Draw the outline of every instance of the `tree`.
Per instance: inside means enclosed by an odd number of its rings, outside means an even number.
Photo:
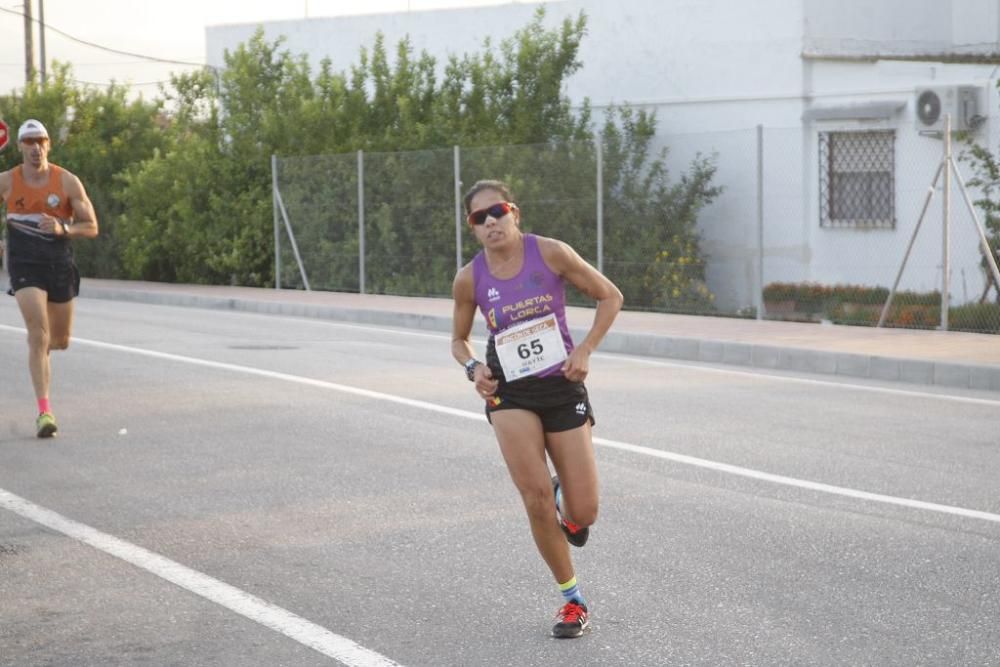
[[[436,82],[436,61],[425,53],[416,58],[407,39],[398,44],[392,65],[381,34],[346,76],[324,61],[314,81],[305,60],[280,49],[282,40],[266,41],[261,30],[227,57],[216,91],[205,82],[177,77],[176,118],[171,146],[128,172],[127,210],[122,222],[130,229],[124,264],[129,275],[149,279],[270,285],[272,207],[270,158],[366,150],[366,198],[374,202],[369,211],[371,259],[374,290],[402,291],[404,277],[422,293],[438,293],[450,283],[451,253],[441,246],[454,236],[449,227],[403,224],[416,210],[451,209],[450,159],[397,152],[500,139],[547,141],[585,136],[586,117],[575,118],[560,93],[563,78],[580,66],[575,57],[585,28],[583,16],[554,33],[543,29],[541,11],[532,23],[503,44],[504,64],[475,56],[449,67],[447,88],[456,98],[441,93]],[[331,239],[330,230],[357,215],[341,206],[344,180],[354,180],[353,156],[349,162],[333,160],[340,166],[332,173],[288,166],[286,176],[294,177],[282,194],[287,210],[298,220],[309,219],[298,245],[317,259],[308,262],[322,275],[346,277],[348,266],[319,259],[320,252],[355,256],[361,239],[353,232]],[[428,261],[426,247],[442,250],[445,257]],[[476,100],[489,100],[478,118]],[[179,225],[189,233],[174,234]]]
[[[270,211],[267,165],[258,163],[267,150],[252,139],[251,133],[240,127],[244,114],[254,115],[250,105],[235,111],[235,120],[228,126],[220,120],[219,105],[212,101],[217,89],[214,72],[206,71],[174,77],[177,110],[166,147],[123,173],[125,211],[120,222],[127,238],[122,260],[129,278],[200,283],[263,285],[271,279],[269,230],[260,223],[264,211]]]
[[[540,12],[533,22],[494,49],[449,60],[438,94],[429,96],[432,67],[426,56],[416,61],[407,42],[400,43],[394,70],[389,67],[380,37],[352,71],[347,96],[366,102],[355,107],[359,128],[367,128],[374,134],[358,148],[409,147],[410,152],[368,153],[364,156],[366,225],[366,290],[399,294],[447,295],[454,267],[452,153],[447,149],[414,150],[421,147],[460,144],[463,183],[489,175],[509,181],[518,197],[527,226],[568,241],[590,260],[595,262],[596,157],[588,104],[575,116],[561,93],[565,79],[580,67],[576,55],[585,31],[584,17],[564,22],[559,30],[545,31]],[[657,129],[654,116],[621,108],[613,111],[600,135],[606,146],[605,181],[609,185],[605,206],[610,227],[608,271],[624,288],[630,305],[703,311],[712,308],[712,297],[704,282],[704,268],[695,227],[697,213],[720,192],[709,184],[715,172],[710,160],[700,159],[674,184],[664,166],[666,155],[651,155],[649,147]],[[334,289],[358,289],[358,241],[354,194],[357,185],[354,155],[281,159],[281,194],[295,223],[298,244],[312,284]],[[298,284],[297,268],[289,251],[283,259],[283,284]],[[470,233],[465,235],[462,253],[468,259],[478,250]],[[351,204],[333,212],[323,202],[346,202]],[[416,92],[399,82],[421,82]]]
[[[359,290],[358,151],[364,151],[365,277],[367,291],[401,294],[447,295],[455,266],[455,233],[453,145],[461,145],[461,176],[466,188],[479,178],[500,178],[510,182],[521,204],[526,226],[567,241],[592,262],[596,260],[596,141],[604,144],[606,271],[621,285],[631,307],[711,309],[695,224],[698,212],[718,194],[711,159],[699,158],[676,180],[666,171],[666,153],[651,154],[656,125],[653,115],[624,108],[613,110],[595,133],[588,101],[575,111],[563,93],[566,80],[582,67],[578,53],[587,28],[583,13],[548,30],[540,8],[531,22],[494,47],[487,41],[484,52],[452,57],[442,66],[404,39],[391,52],[380,33],[346,71],[325,60],[314,77],[305,58],[282,49],[282,40],[268,41],[261,30],[225,57],[226,68],[175,76],[157,103],[128,102],[121,87],[101,92],[70,87],[66,69],[47,88],[29,87],[24,98],[71,138],[61,147],[94,194],[108,240],[84,273],[168,281],[264,286],[274,284],[272,176],[280,180],[280,203],[289,216],[313,286],[326,289]],[[299,280],[291,256],[282,256],[282,284],[295,285]],[[469,259],[477,248],[468,232],[462,240],[462,256]]]
[[[973,203],[984,213],[984,225],[987,231],[987,240],[996,261],[1000,261],[1000,188],[1000,160],[986,148],[970,142],[967,147],[967,152],[964,158],[971,163],[976,174],[967,184],[971,187],[978,188],[982,196]],[[991,270],[984,255],[980,264],[985,276],[986,286],[980,302],[985,300],[992,284],[995,294],[995,301],[1000,304],[1000,285],[994,285]]]
[[[605,151],[605,181],[608,185],[607,210],[607,273],[625,293],[627,302],[654,309],[687,312],[704,312],[712,309],[713,297],[705,284],[705,264],[696,227],[698,213],[721,193],[721,187],[712,185],[716,167],[710,158],[698,157],[678,180],[671,180],[666,164],[668,154],[666,148],[658,155],[650,155],[651,144],[656,134],[656,119],[651,113],[618,107],[606,121],[603,132]]]
[[[106,88],[73,85],[71,67],[56,62],[51,76],[44,86],[37,81],[29,82],[22,93],[0,97],[0,113],[14,129],[27,118],[36,117],[45,124],[51,136],[50,159],[78,175],[83,182],[100,221],[100,242],[76,244],[75,254],[82,273],[89,276],[116,277],[121,275],[121,239],[116,225],[122,211],[121,200],[123,185],[116,176],[130,165],[145,158],[161,147],[165,140],[158,124],[161,118],[162,102],[146,102],[142,98],[127,100],[128,87],[114,83]],[[21,158],[15,149],[4,154],[0,160],[5,170],[18,163]]]

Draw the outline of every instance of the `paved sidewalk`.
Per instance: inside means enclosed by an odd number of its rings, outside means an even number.
[[[870,328],[623,311],[602,345],[602,351],[865,378],[976,389],[1000,392],[1000,336],[952,332]],[[83,279],[80,298],[98,298],[177,306],[244,311],[451,332],[451,302],[447,299],[192,285],[89,279]],[[586,308],[569,308],[567,318],[577,340],[589,326],[594,311]],[[476,332],[482,336],[485,330],[477,317]]]

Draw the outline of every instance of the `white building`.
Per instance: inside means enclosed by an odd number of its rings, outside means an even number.
[[[306,54],[314,65],[329,57],[335,69],[347,69],[380,30],[390,46],[408,35],[416,51],[426,51],[443,63],[448,55],[482,50],[485,34],[496,40],[530,22],[538,4],[545,4],[549,25],[585,12],[589,28],[579,56],[584,66],[568,83],[566,93],[574,102],[588,98],[595,110],[622,103],[655,108],[673,166],[680,170],[697,153],[718,155],[718,182],[726,191],[700,218],[710,286],[723,308],[738,308],[756,303],[759,238],[763,238],[763,283],[807,281],[892,286],[942,156],[943,141],[926,133],[940,127],[918,119],[917,96],[930,89],[958,124],[970,127],[977,142],[995,150],[1000,143],[996,82],[1000,64],[1000,0],[617,0],[566,0],[553,2],[275,22],[262,25],[269,40],[284,35],[289,51]],[[976,301],[986,285],[979,263],[978,235],[956,185],[953,195],[949,262],[950,292],[955,302]],[[902,280],[902,288],[928,291],[940,287],[944,260],[941,191],[926,215]],[[222,67],[224,53],[251,37],[257,25],[228,25],[207,29],[208,63]],[[764,195],[758,209],[758,184]]]

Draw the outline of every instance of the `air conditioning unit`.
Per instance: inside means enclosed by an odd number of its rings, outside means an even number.
[[[944,132],[946,113],[951,115],[951,126],[953,131],[973,131],[987,119],[983,114],[984,107],[982,101],[983,92],[979,86],[942,86],[916,89],[915,101],[918,130],[922,132]]]

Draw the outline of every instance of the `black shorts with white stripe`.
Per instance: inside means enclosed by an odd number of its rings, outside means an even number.
[[[535,377],[528,377],[509,383],[501,379],[495,398],[487,400],[485,412],[488,419],[492,425],[491,415],[499,411],[514,409],[526,410],[537,414],[541,420],[544,432],[551,433],[566,431],[580,427],[589,421],[592,426],[596,423],[585,385],[581,382],[573,382],[560,375],[539,378]]]

